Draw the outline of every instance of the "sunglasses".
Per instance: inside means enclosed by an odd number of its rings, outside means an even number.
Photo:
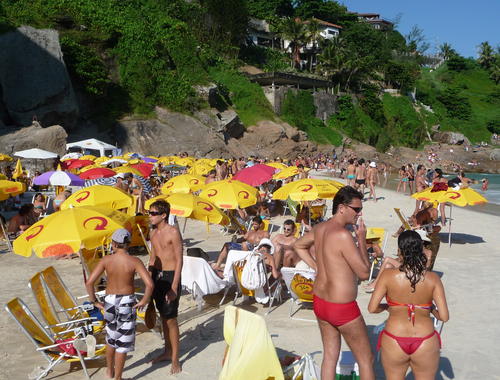
[[[284,231],[293,231],[293,229],[291,228],[284,228]]]
[[[357,214],[361,213],[361,212],[363,208],[364,207],[353,207],[349,205],[344,205],[352,209]]]
[[[154,211],[150,211],[147,213],[151,216],[155,216],[162,215],[162,213],[160,212]]]

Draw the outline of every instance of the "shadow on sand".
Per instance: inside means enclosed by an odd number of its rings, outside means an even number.
[[[452,230],[451,236],[451,240],[452,244],[475,244],[484,243],[485,241],[482,237],[474,235],[462,233],[454,233]],[[449,243],[449,234],[446,232],[442,232],[438,234],[442,243]]]

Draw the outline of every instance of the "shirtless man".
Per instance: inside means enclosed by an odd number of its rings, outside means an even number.
[[[118,173],[116,176],[116,182],[114,186],[115,187],[120,189],[128,193],[129,191],[129,186],[128,181],[125,180],[125,173]]]
[[[369,197],[373,199],[374,202],[377,202],[376,194],[375,192],[375,188],[376,184],[380,183],[379,176],[379,174],[376,163],[373,160],[369,165],[369,167],[367,171],[367,179],[366,177],[370,190],[370,192]]]
[[[177,319],[181,288],[181,274],[183,262],[183,249],[181,236],[178,229],[168,224],[168,220],[170,212],[170,205],[165,201],[159,200],[151,204],[149,212],[150,220],[153,227],[151,234],[151,241],[152,249],[148,269],[151,273],[155,285],[153,296],[157,310],[161,316],[165,342],[165,348],[163,354],[152,360],[152,364],[171,359],[171,374],[177,373],[181,371],[179,359],[179,329]]]
[[[346,171],[347,185],[350,186],[354,186],[354,184],[356,176],[355,172],[356,170],[356,166],[354,165],[354,161],[353,159],[349,159],[348,162],[347,170]]]
[[[112,236],[112,255],[108,255],[101,259],[91,274],[85,285],[91,302],[97,307],[102,310],[106,321],[106,350],[107,376],[116,380],[121,380],[125,361],[127,353],[134,350],[136,309],[144,308],[149,302],[153,289],[153,282],[142,262],[137,258],[129,255],[127,249],[131,239],[130,233],[125,229],[117,229]],[[97,302],[94,285],[101,276],[105,271],[107,281],[105,303]],[[137,272],[145,285],[145,291],[141,301],[136,304],[134,277]]]
[[[263,238],[270,238],[269,232],[261,229],[263,224],[262,219],[257,216],[252,219],[252,226],[240,240],[239,242],[231,242],[225,243],[218,256],[216,263],[212,265],[213,269],[217,271],[222,269],[222,265],[225,261],[230,250],[235,250],[252,251],[259,243]]]
[[[361,158],[358,162],[358,166],[356,168],[355,174],[356,176],[355,183],[354,187],[362,193],[364,197],[364,192],[366,181],[366,173],[365,160]]]
[[[341,334],[353,353],[359,366],[361,379],[366,380],[374,380],[373,358],[364,320],[356,303],[358,279],[365,280],[369,277],[370,266],[366,245],[366,226],[360,217],[362,210],[362,194],[350,186],[346,186],[337,193],[333,201],[333,217],[329,220],[314,227],[313,231],[305,235],[293,245],[302,261],[317,271],[313,289],[314,295],[314,311],[317,317],[324,348],[324,352],[321,373],[321,379],[334,379],[336,364],[340,353]],[[354,225],[358,245],[357,247],[350,232],[346,229],[346,225]],[[308,249],[315,247],[315,260]]]
[[[17,236],[23,232],[31,226],[30,219],[30,215],[33,205],[31,204],[23,204],[20,208],[17,214],[12,217],[9,222],[7,228],[7,233],[11,236]]]
[[[295,267],[297,263],[300,259],[294,249],[293,244],[298,240],[295,236],[295,232],[296,228],[294,221],[290,219],[284,221],[283,228],[283,234],[278,234],[271,240],[275,248],[275,253],[274,255],[277,269],[281,268],[281,262],[284,267]]]
[[[427,189],[427,184],[425,180],[426,169],[423,164],[422,166],[420,163],[417,167],[416,177],[415,178],[416,192],[424,191],[426,187]],[[420,210],[423,202],[417,199],[416,202],[416,207],[414,213],[415,214]]]

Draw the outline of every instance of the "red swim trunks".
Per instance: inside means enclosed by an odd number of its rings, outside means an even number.
[[[362,314],[361,313],[356,300],[349,303],[332,303],[324,300],[314,295],[313,299],[314,311],[315,315],[320,319],[328,322],[332,325],[336,327],[341,326],[355,319]]]

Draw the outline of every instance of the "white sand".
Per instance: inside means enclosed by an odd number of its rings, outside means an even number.
[[[500,378],[499,350],[500,330],[497,325],[500,314],[498,277],[500,249],[500,217],[473,212],[466,208],[453,207],[453,246],[449,247],[444,233],[434,270],[442,272],[450,311],[450,321],[444,326],[439,379],[473,379]],[[152,356],[161,353],[162,341],[158,335],[139,327],[136,343],[136,351],[127,358],[124,377],[139,379],[175,378],[182,379],[217,379],[225,346],[222,333],[223,321],[223,308],[208,307],[199,312],[189,296],[184,296],[181,304],[180,317],[182,374],[169,376],[170,367],[169,363],[152,366],[147,363]],[[0,256],[0,276],[3,286],[0,299],[2,305],[15,296],[21,297],[38,316],[39,312],[27,283],[32,274],[52,264],[56,268],[75,295],[84,295],[81,267],[78,260],[56,260],[20,257],[6,252],[3,245],[4,252]],[[289,300],[265,317],[279,355],[312,353],[316,362],[320,365],[322,347],[317,323],[292,320],[288,318]],[[0,339],[2,343],[0,369],[0,379],[24,379],[37,366],[46,364],[6,312],[0,312]],[[384,227],[391,234],[399,227],[399,221],[391,208],[398,207],[408,214],[414,209],[414,199],[385,189],[378,189],[378,195],[385,198],[376,203],[369,201],[364,203],[363,217],[368,226]],[[212,227],[208,236],[203,223],[189,220],[184,236],[188,246],[200,246],[213,257],[227,239],[220,234],[218,227]],[[360,288],[358,301],[367,324],[373,348],[377,339],[371,332],[373,327],[384,321],[386,314],[371,315],[365,310],[370,297]],[[70,373],[70,365],[60,364],[47,378],[72,379],[83,378],[83,373],[77,364]],[[92,378],[98,379],[105,378],[104,360],[89,366]],[[396,251],[396,239],[389,237],[386,254],[393,255]],[[265,311],[259,304],[246,304],[245,308],[263,315]],[[313,318],[312,310],[303,310],[298,313],[299,317]],[[376,363],[377,378],[384,378],[380,363]],[[221,298],[211,297],[207,302],[215,304]],[[276,218],[277,223],[283,222],[284,217]]]

